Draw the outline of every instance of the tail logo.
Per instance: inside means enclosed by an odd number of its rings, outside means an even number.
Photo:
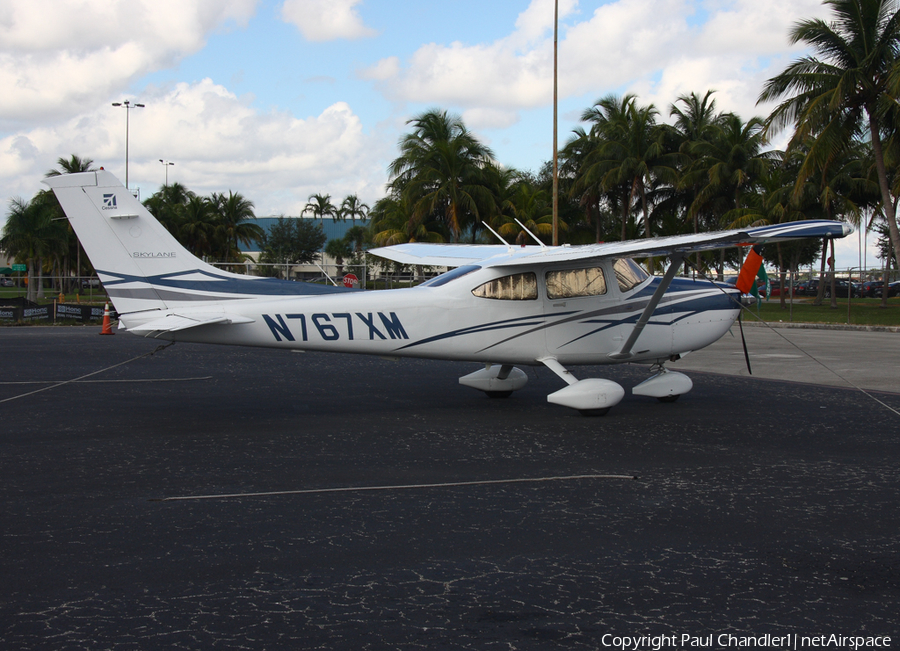
[[[103,194],[103,210],[112,210],[117,209],[117,205],[116,196],[113,192],[109,194]]]

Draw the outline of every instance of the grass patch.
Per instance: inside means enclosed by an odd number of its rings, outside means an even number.
[[[852,299],[850,305],[849,322],[847,299],[837,299],[837,308],[831,308],[830,299],[826,299],[821,306],[812,305],[812,299],[799,301],[795,300],[792,311],[789,304],[782,310],[779,299],[776,297],[768,301],[763,300],[758,306],[760,315],[763,320],[769,322],[782,322],[809,323],[880,326],[900,326],[900,298],[888,298],[888,307],[883,309],[881,299]],[[756,315],[757,305],[750,308]],[[748,315],[744,314],[746,319],[753,319]]]

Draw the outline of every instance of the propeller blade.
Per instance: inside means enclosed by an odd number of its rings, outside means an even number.
[[[745,359],[749,375],[752,375],[752,373],[749,356],[748,349],[743,329],[742,322],[743,312],[741,312],[738,317],[738,320],[743,348]]]

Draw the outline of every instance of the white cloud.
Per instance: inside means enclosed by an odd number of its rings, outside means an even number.
[[[285,22],[295,25],[304,37],[309,41],[320,42],[342,39],[350,40],[374,36],[376,32],[364,24],[356,9],[361,0],[285,0],[282,10],[282,18]]]
[[[359,71],[357,76],[363,79],[379,81],[385,81],[395,77],[400,73],[400,63],[398,57],[392,56],[381,60],[371,67]]]
[[[598,96],[632,80],[644,78],[667,65],[679,53],[690,48],[691,37],[687,19],[693,9],[687,0],[620,0],[612,3],[601,5],[588,20],[577,23],[566,32],[565,39],[560,45],[560,93],[575,95],[595,91]]]
[[[514,125],[520,120],[516,111],[486,108],[475,108],[463,112],[462,118],[467,127],[477,130],[486,129],[504,129]]]
[[[765,80],[778,72],[799,49],[788,46],[787,33],[799,19],[828,15],[820,0],[622,0],[600,3],[590,15],[581,14],[576,0],[564,0],[560,7],[559,74],[560,99],[588,95],[595,99],[611,92],[636,92],[644,103],[654,102],[665,118],[670,104],[681,94],[715,89],[720,110],[733,110],[746,117],[766,112],[755,105]],[[468,45],[459,42],[422,44],[404,63],[395,57],[381,61],[366,72],[386,96],[395,101],[462,108],[468,115],[496,115],[549,105],[552,95],[552,0],[533,0],[519,16],[510,34],[493,42]]]
[[[789,31],[798,20],[828,16],[827,7],[819,0],[792,0],[788,2],[781,0],[735,0],[722,6],[719,2],[708,20],[704,25],[697,41],[697,48],[710,54],[732,54],[741,53],[752,56],[757,56],[781,52],[787,48]]]
[[[0,10],[0,81],[0,114],[4,124],[30,124],[67,115],[90,106],[98,95],[107,96],[145,73],[175,64],[181,58],[202,48],[208,32],[232,22],[244,25],[255,11],[256,0],[110,0],[102,3],[23,0],[6,0]]]
[[[553,0],[532,0],[528,7],[518,16],[515,25],[516,29],[510,38],[513,43],[521,47],[531,43],[538,43],[548,36],[552,36],[554,9]],[[576,10],[579,0],[562,0],[558,5],[558,16],[561,21]]]
[[[386,167],[393,150],[364,134],[361,121],[346,103],[336,102],[317,115],[300,120],[280,110],[261,114],[250,106],[251,97],[238,97],[208,79],[194,84],[182,83],[168,90],[148,88],[143,95],[147,107],[131,113],[129,186],[142,188],[142,199],[150,195],[164,182],[165,172],[159,158],[176,163],[169,170],[169,182],[177,181],[201,195],[232,190],[255,202],[257,214],[298,214],[312,193],[324,192],[338,198],[355,193],[370,204],[381,195],[386,178]],[[125,119],[118,111],[95,109],[50,128],[38,128],[0,140],[0,182],[9,196],[30,197],[41,188],[40,181],[46,171],[56,166],[56,160],[74,153],[89,158],[124,180]]]
[[[377,76],[385,93],[394,100],[427,103],[441,102],[468,108],[487,107],[509,109],[530,108],[548,104],[552,97],[552,50],[553,6],[551,0],[533,0],[528,8],[519,15],[515,30],[508,36],[487,44],[467,45],[457,42],[446,45],[431,43],[422,46],[414,53],[405,67],[389,66],[383,61],[376,67],[393,73]],[[599,7],[588,20],[576,20],[575,1],[564,1],[560,9],[559,63],[561,94],[579,94],[591,90],[620,84],[659,65],[660,54],[677,48],[685,31],[684,17],[687,12],[684,0],[620,0]]]

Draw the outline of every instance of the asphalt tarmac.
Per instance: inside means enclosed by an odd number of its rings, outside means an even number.
[[[852,648],[844,635],[900,647],[900,392],[821,386],[811,370],[798,382],[731,375],[732,348],[697,352],[672,367],[690,374],[695,389],[671,405],[629,394],[648,369],[636,366],[574,368],[576,377],[608,377],[626,386],[625,400],[604,417],[588,419],[545,400],[562,382],[545,369],[529,369],[530,383],[508,400],[492,400],[457,383],[475,364],[371,358],[178,344],[150,355],[161,343],[122,334],[99,337],[97,328],[0,328],[0,446],[0,649],[625,649],[625,637],[654,636],[668,648],[727,647],[804,648],[803,639],[832,635],[830,648]],[[858,332],[839,335],[839,351],[852,358],[897,378],[898,333],[876,338],[877,352],[860,354]],[[727,336],[717,346],[741,346]]]

